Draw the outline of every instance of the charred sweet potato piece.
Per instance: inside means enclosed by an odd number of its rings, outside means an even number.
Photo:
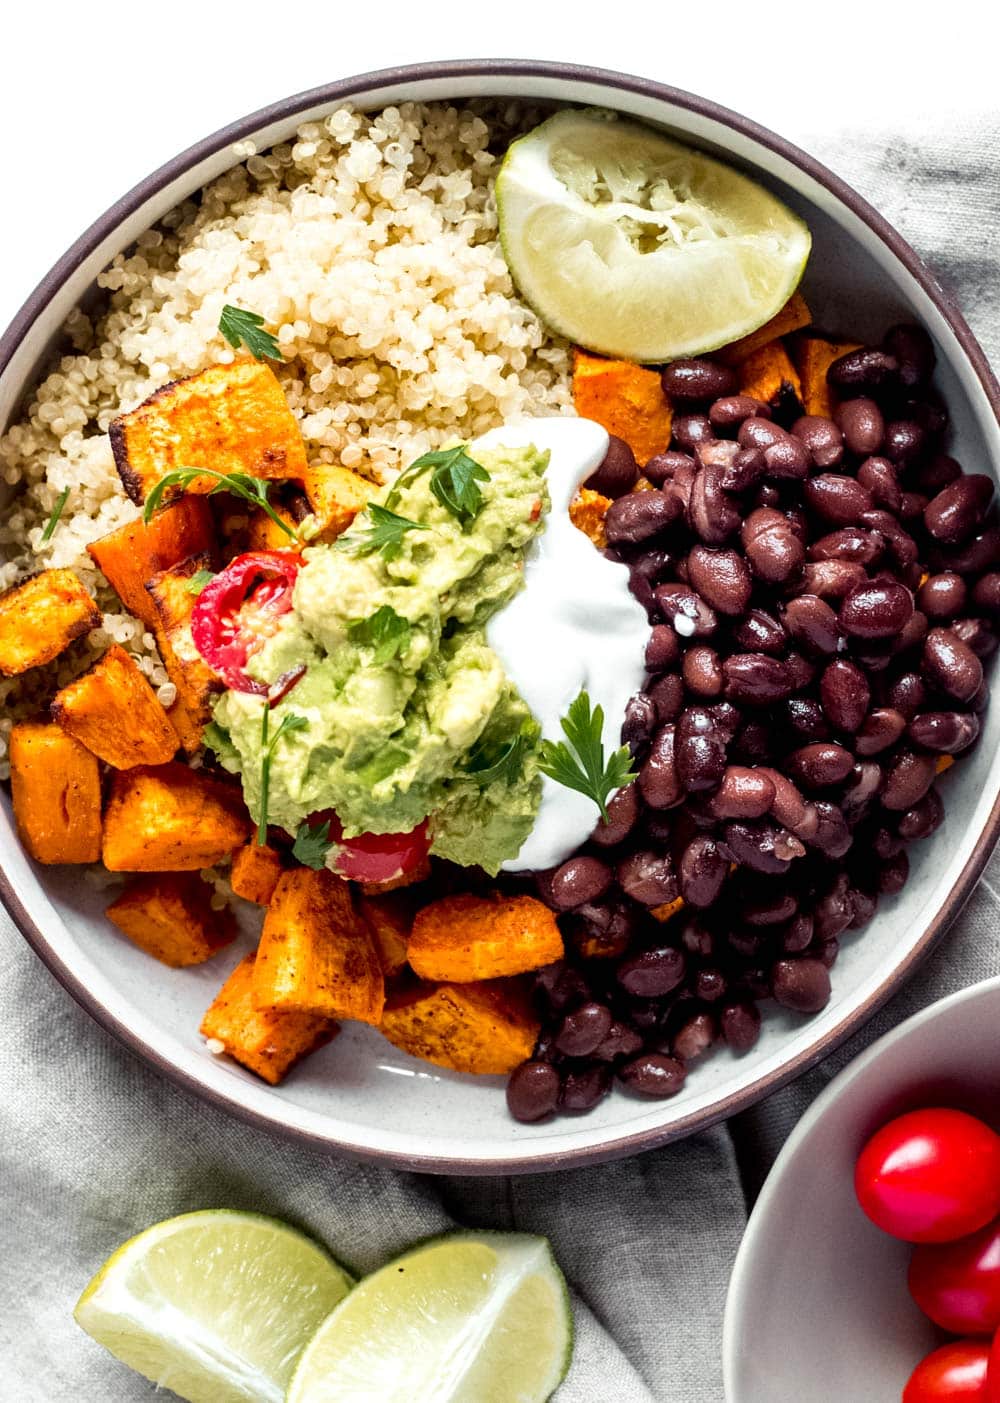
[[[179,737],[182,748],[189,754],[195,754],[201,747],[205,723],[197,718],[188,708],[179,694],[167,709],[167,714]]]
[[[190,587],[192,577],[200,570],[211,570],[211,558],[206,554],[188,557],[149,579],[146,588],[155,613],[154,631],[164,666],[193,722],[202,725],[209,719],[213,695],[222,690],[222,682],[197,652],[191,633],[191,618],[197,598]]]
[[[173,758],[180,744],[178,735],[148,681],[126,652],[114,644],[89,671],[57,693],[51,705],[52,718],[101,760],[117,769],[127,769],[139,764],[160,765]]]
[[[612,500],[595,491],[584,486],[570,504],[569,515],[574,525],[585,534],[599,550],[603,550],[607,544],[604,519]]]
[[[219,1043],[225,1052],[272,1085],[279,1084],[295,1064],[308,1054],[329,1042],[339,1030],[336,1023],[309,1013],[287,1012],[256,1008],[252,997],[255,956],[251,953],[237,965],[203,1018],[199,1030],[210,1043]]]
[[[270,903],[283,869],[280,854],[268,845],[258,845],[254,840],[233,853],[230,881],[233,892],[245,900],[265,906]]]
[[[184,497],[153,515],[147,526],[140,518],[121,527],[88,546],[88,553],[119,596],[126,609],[150,627],[157,624],[156,612],[146,585],[153,576],[192,556],[212,554],[214,539],[212,515],[208,502],[202,497]]]
[[[818,336],[798,336],[793,341],[793,356],[800,378],[802,388],[801,397],[806,415],[829,417],[832,413],[833,401],[826,374],[833,362],[849,352],[859,348],[858,343],[837,343]]]
[[[483,898],[465,893],[435,901],[416,912],[406,956],[415,972],[424,979],[457,983],[482,981],[526,972],[563,958],[563,942],[554,914],[545,905],[529,896]]]
[[[407,962],[407,948],[413,920],[413,903],[411,898],[401,893],[391,893],[383,895],[369,896],[361,895],[358,899],[358,910],[368,925],[384,975],[387,979],[399,974]]]
[[[238,790],[176,761],[153,768],[143,766],[115,773],[104,819],[103,862],[110,871],[159,872],[197,870],[225,860],[248,838],[251,825]]]
[[[0,674],[12,676],[52,661],[76,639],[96,628],[101,623],[101,615],[93,599],[74,573],[68,569],[50,569],[27,579],[0,596]]]
[[[110,439],[118,473],[129,497],[140,505],[158,481],[169,472],[182,468],[205,468],[221,474],[243,473],[262,478],[303,480],[306,469],[305,450],[299,426],[286,401],[280,382],[266,363],[243,357],[227,365],[215,365],[197,374],[162,386],[138,407],[111,422]],[[219,487],[217,479],[202,477],[166,490],[166,500],[182,495],[210,493]]]
[[[672,409],[663,392],[658,372],[627,361],[607,359],[576,349],[574,355],[572,386],[574,405],[579,415],[593,420],[630,445],[639,465],[644,465],[655,455],[667,449],[671,437]]]
[[[811,313],[804,299],[799,292],[795,292],[775,316],[755,331],[711,353],[711,358],[730,365],[737,365],[763,346],[807,326],[811,321]]]
[[[325,869],[317,871],[302,867],[286,872],[279,880],[265,918],[254,973],[254,997],[257,1007],[311,1013],[329,1018],[348,1019],[379,1024],[384,1002],[384,976],[367,926],[354,909],[348,884]]]
[[[143,950],[166,965],[177,968],[203,963],[231,942],[237,934],[236,922],[228,908],[214,910],[211,905],[212,888],[195,873],[155,873],[135,880],[106,909],[107,918]]]
[[[22,844],[34,859],[45,864],[80,864],[98,861],[101,853],[101,795],[98,762],[94,755],[54,723],[32,721],[15,724],[10,734],[9,751],[14,818]]]
[[[375,490],[375,486],[354,472],[341,466],[322,463],[309,464],[304,481],[305,489],[312,510],[317,520],[318,528],[312,539],[325,542],[335,539],[350,525],[354,518],[366,505]]]
[[[783,393],[792,392],[801,400],[802,387],[798,373],[781,341],[771,341],[752,352],[740,362],[739,369],[740,380],[739,393],[769,403]]]
[[[506,1074],[531,1055],[541,1027],[522,988],[514,981],[495,981],[473,984],[425,984],[389,997],[381,1023],[381,1032],[395,1046],[426,1061],[461,1072],[480,1074]]]

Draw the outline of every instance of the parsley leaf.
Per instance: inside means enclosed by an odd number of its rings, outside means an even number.
[[[284,357],[274,335],[264,330],[264,318],[258,314],[226,303],[218,321],[219,330],[225,339],[233,348],[238,350],[242,342],[255,358],[259,360],[266,358],[282,361]]]
[[[429,452],[416,459],[396,480],[385,499],[386,506],[391,507],[399,501],[402,488],[411,484],[425,471],[432,469],[430,484],[432,495],[464,526],[469,526],[483,506],[483,495],[478,483],[489,481],[490,476],[486,469],[469,455],[466,444],[460,444],[452,448]]]
[[[294,713],[288,713],[282,720],[273,735],[269,735],[271,707],[270,701],[266,701],[262,715],[261,730],[261,745],[262,751],[261,768],[260,811],[256,839],[258,847],[265,845],[267,833],[271,761],[278,741],[287,734],[307,728],[309,723],[307,717]]]
[[[385,507],[372,503],[365,509],[371,525],[363,534],[346,533],[337,543],[340,548],[347,549],[359,556],[366,556],[378,552],[388,561],[396,558],[400,554],[402,539],[409,530],[429,530],[428,526],[398,515]]]
[[[206,569],[199,569],[189,578],[184,588],[188,594],[198,596],[209,582],[214,578],[214,573]]]
[[[216,479],[218,484],[209,495],[228,492],[257,506],[293,540],[299,540],[298,532],[276,512],[269,502],[269,492],[275,484],[272,480],[260,479],[244,473],[225,474],[206,468],[179,468],[168,473],[153,486],[146,499],[143,512],[143,521],[147,525],[160,505],[166,489],[173,486],[185,486],[196,478],[205,477]]]
[[[317,871],[325,867],[327,854],[334,844],[330,836],[330,820],[311,826],[305,820],[298,826],[291,854],[305,866]]]
[[[71,489],[67,486],[61,492],[57,498],[49,517],[40,540],[40,544],[47,544],[52,537],[58,525]]]
[[[599,809],[602,819],[607,820],[606,801],[609,795],[635,777],[628,748],[624,746],[614,752],[606,763],[602,736],[604,721],[603,708],[599,705],[591,711],[589,695],[583,690],[570,706],[560,725],[569,743],[543,740],[540,749],[540,767],[542,772],[566,787],[581,793],[592,799]]]
[[[383,665],[408,647],[411,635],[411,626],[409,620],[401,616],[389,605],[382,605],[369,617],[351,622],[347,628],[348,637],[359,646],[369,646],[375,649],[373,661],[377,667]]]
[[[528,735],[523,730],[503,745],[497,745],[481,740],[471,748],[464,770],[467,776],[483,788],[498,780],[512,785],[521,775],[528,744]]]

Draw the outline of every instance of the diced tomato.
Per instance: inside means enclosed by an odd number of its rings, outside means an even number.
[[[345,840],[340,822],[331,810],[310,817],[310,826],[330,821],[329,835],[334,845],[330,854],[337,853],[332,869],[346,879],[367,883],[386,882],[405,875],[420,866],[426,860],[430,846],[430,839],[426,820],[411,831],[403,833],[379,834],[365,833]]]
[[[237,557],[204,587],[194,607],[191,623],[193,641],[201,656],[231,690],[261,694],[267,693],[268,686],[249,677],[246,670],[248,662],[276,631],[281,617],[291,611],[294,582],[303,562],[296,552],[277,550],[246,553]]]

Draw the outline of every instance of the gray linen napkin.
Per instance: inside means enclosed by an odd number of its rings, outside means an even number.
[[[456,1223],[547,1233],[574,1291],[578,1335],[575,1359],[559,1403],[718,1403],[722,1396],[720,1344],[726,1285],[746,1218],[744,1190],[754,1193],[783,1141],[813,1096],[868,1041],[920,1007],[952,990],[1000,972],[1000,861],[997,857],[960,920],[912,983],[864,1032],[817,1070],[728,1126],[626,1162],[553,1176],[483,1180],[422,1178],[304,1151],[209,1108],[143,1067],[87,1018],[48,974],[4,916],[0,914],[0,1396],[8,1403],[127,1403],[154,1398],[156,1390],[107,1356],[75,1327],[69,1312],[90,1274],[121,1241],[157,1219],[201,1206],[242,1206],[286,1217],[310,1230],[359,1271],[371,1269],[411,1241]],[[958,297],[989,355],[1000,353],[998,268],[1000,264],[1000,120],[957,119],[948,127],[937,123],[901,134],[820,133],[802,142],[881,208]]]

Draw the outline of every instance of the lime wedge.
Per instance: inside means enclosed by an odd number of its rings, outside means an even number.
[[[285,1224],[260,1215],[210,1209],[165,1220],[131,1239],[114,1253],[86,1287],[73,1313],[78,1325],[115,1356],[146,1377],[192,1403],[281,1403],[299,1354],[321,1322],[350,1289],[351,1279],[318,1244]]]
[[[398,1258],[362,1282],[327,1318],[300,1358],[285,1403],[501,1403],[542,1403],[557,1388],[567,1369],[572,1347],[572,1318],[565,1283],[545,1239],[522,1234],[462,1233],[436,1239]]]
[[[497,177],[496,192],[501,243],[514,280],[525,299],[553,330],[592,351],[642,362],[661,362],[703,353],[756,330],[784,305],[802,276],[812,241],[806,225],[771,193],[736,170],[645,127],[591,110],[559,112],[510,146]]]

